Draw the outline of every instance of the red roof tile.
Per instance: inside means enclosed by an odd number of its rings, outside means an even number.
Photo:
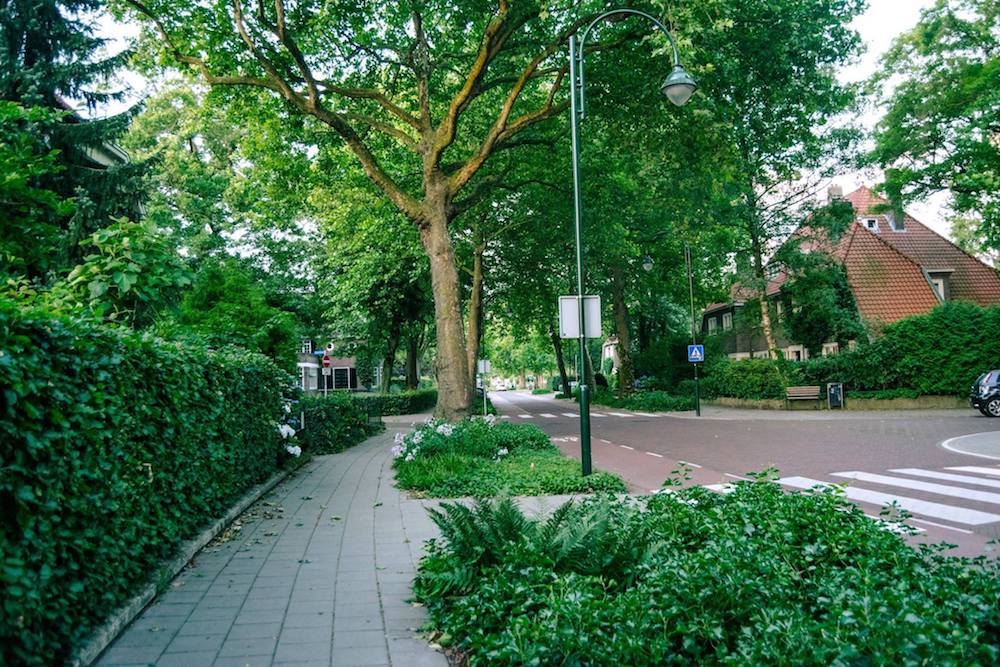
[[[914,315],[926,313],[939,304],[939,300],[919,265],[878,236],[856,221],[844,236],[837,251],[844,263],[849,284],[856,300],[860,314],[868,321],[886,324]]]
[[[896,231],[883,218],[878,221],[879,237],[907,256],[928,271],[949,271],[949,299],[970,301],[985,306],[1000,304],[1000,277],[994,269],[968,254],[906,213],[903,219],[903,229]],[[873,209],[887,205],[887,201],[877,196],[868,187],[862,187],[844,197],[849,200],[859,216],[874,213]]]

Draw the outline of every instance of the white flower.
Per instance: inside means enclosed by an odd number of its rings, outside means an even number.
[[[295,435],[295,429],[287,424],[280,424],[277,429],[282,438],[286,439]]]
[[[291,413],[291,408],[290,404],[286,403],[284,405],[284,411],[287,413]]]
[[[397,444],[391,448],[391,452],[394,458],[398,459],[402,456],[405,449],[402,444]]]
[[[454,430],[450,424],[445,423],[440,425],[436,428],[436,432],[447,437],[452,435]]]
[[[405,437],[403,433],[399,432],[398,431],[395,435],[394,440],[394,444],[397,445],[401,445],[404,443]]]
[[[415,457],[415,452],[411,452],[406,455],[405,460],[405,461],[410,462],[408,461],[413,461]]]
[[[413,434],[412,439],[412,443],[417,444],[421,442],[423,438],[423,433],[420,431],[418,431]]]
[[[301,454],[301,447],[297,446],[290,445],[286,447],[286,451],[291,455],[298,458]]]
[[[487,414],[482,420],[491,427],[495,425],[496,421],[496,416],[492,414]]]
[[[434,421],[435,421],[433,417],[427,417],[423,422],[423,424],[430,426],[434,425]]]
[[[509,454],[509,450],[505,447],[504,448],[500,448],[497,452],[497,456],[502,458],[503,457]]]

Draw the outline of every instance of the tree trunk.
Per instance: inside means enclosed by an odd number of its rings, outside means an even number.
[[[619,367],[618,372],[618,398],[634,393],[634,367],[632,358],[627,305],[625,299],[625,281],[623,272],[620,266],[615,266],[611,270],[614,319],[618,344]]]
[[[418,366],[419,346],[419,336],[417,331],[412,331],[407,337],[406,385],[408,390],[414,390],[418,388],[419,382],[419,370]]]
[[[467,332],[468,338],[467,345],[468,349],[467,360],[470,373],[470,382],[474,387],[477,371],[477,362],[479,354],[482,332],[483,315],[482,310],[482,297],[483,281],[482,256],[485,249],[485,245],[478,245],[474,249],[473,258],[472,282],[469,299]]]
[[[768,349],[769,357],[773,358],[776,353],[777,345],[775,341],[767,303],[767,279],[763,259],[763,251],[761,238],[755,225],[751,233],[754,276],[758,285],[761,316],[761,325]]]
[[[564,395],[571,395],[571,391],[569,385],[569,379],[562,348],[561,339],[552,322],[550,320],[549,325],[549,335],[552,342],[556,358],[560,381],[561,393]]]
[[[442,203],[429,217],[429,221],[421,230],[421,242],[429,258],[435,309],[436,339],[436,374],[438,385],[438,399],[434,415],[451,422],[470,416],[473,386],[470,380],[458,277],[453,247],[449,234],[446,205]]]
[[[396,352],[400,341],[400,326],[398,321],[393,323],[388,336],[386,353],[382,365],[382,384],[381,389],[382,393],[389,393],[391,386],[392,375]]]

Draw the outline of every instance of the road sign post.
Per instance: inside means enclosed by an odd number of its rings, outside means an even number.
[[[695,396],[695,402],[696,416],[700,416],[700,391],[698,371],[698,364],[703,363],[705,358],[704,351],[704,346],[699,344],[688,345],[688,361],[694,364]]]
[[[328,398],[328,388],[329,382],[328,378],[332,376],[331,359],[327,351],[322,358],[322,373],[324,388],[324,398]]]

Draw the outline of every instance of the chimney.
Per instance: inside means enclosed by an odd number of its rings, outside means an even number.
[[[831,185],[828,190],[828,201],[831,203],[843,199],[843,188],[838,185]]]

